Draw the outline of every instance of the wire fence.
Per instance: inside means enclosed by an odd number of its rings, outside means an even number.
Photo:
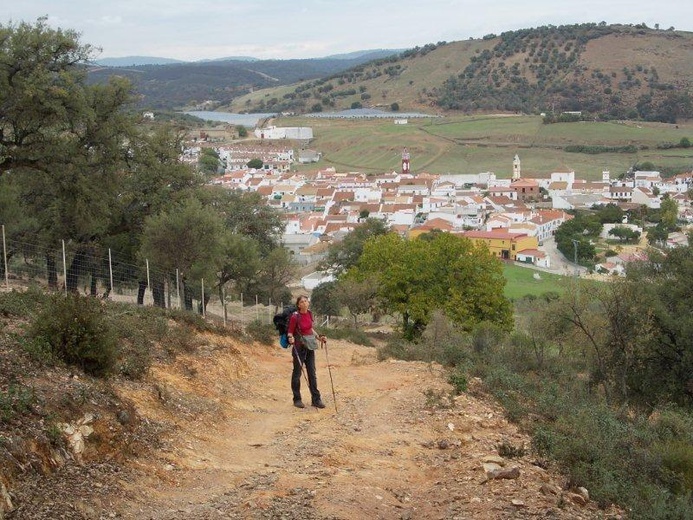
[[[270,301],[261,301],[257,295],[234,294],[228,293],[225,287],[216,285],[214,280],[190,280],[178,271],[170,273],[159,270],[146,259],[138,264],[130,263],[110,249],[92,245],[77,244],[62,240],[58,246],[50,248],[33,243],[7,239],[4,224],[2,230],[2,259],[0,263],[0,284],[6,290],[23,290],[32,285],[36,285],[48,291],[77,293],[119,302],[184,310],[200,314],[206,319],[231,327],[241,327],[250,322],[272,323],[273,315],[283,307]]]

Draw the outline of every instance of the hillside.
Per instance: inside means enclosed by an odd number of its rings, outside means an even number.
[[[61,368],[31,369],[3,344],[3,380],[15,374],[15,381],[32,387],[39,402],[32,417],[44,416],[44,420],[2,423],[0,487],[9,491],[0,505],[0,518],[29,520],[122,518],[160,520],[230,518],[340,519],[369,518],[394,519],[471,517],[484,520],[524,517],[571,519],[604,518],[604,514],[574,490],[564,489],[567,481],[552,468],[524,453],[531,440],[504,419],[502,410],[484,396],[482,381],[475,381],[470,392],[456,398],[450,406],[443,406],[449,387],[441,367],[419,362],[377,361],[374,349],[331,340],[327,352],[318,352],[318,378],[328,409],[294,409],[288,387],[291,364],[288,352],[210,331],[194,334],[193,347],[169,360],[159,359],[141,382],[119,379],[107,383]],[[73,425],[72,438],[55,429],[52,441],[35,431],[57,419]],[[329,358],[337,409],[332,396],[326,354]],[[159,344],[154,351],[170,350],[173,345]],[[17,375],[19,367],[12,362],[24,363],[24,375]]]
[[[244,58],[194,62],[182,62],[166,64],[130,66],[91,66],[88,72],[89,81],[95,83],[106,83],[109,77],[116,75],[129,78],[138,96],[137,107],[151,109],[180,109],[201,104],[208,101],[205,108],[212,108],[231,102],[234,98],[257,89],[331,75],[374,59],[389,55],[396,51],[380,50],[371,50],[349,56],[338,56],[323,58],[295,60],[249,60]]]
[[[692,116],[691,91],[693,87],[693,32],[652,30],[645,27],[598,24],[583,24],[571,26],[550,26],[485,36],[482,40],[431,44],[353,68],[347,71],[319,79],[255,92],[235,99],[229,107],[231,111],[277,111],[310,112],[318,110],[341,110],[359,104],[365,106],[388,107],[397,102],[400,110],[459,110],[469,113],[500,111],[532,113],[546,112],[581,111],[608,119],[640,118],[647,120],[671,122]]]

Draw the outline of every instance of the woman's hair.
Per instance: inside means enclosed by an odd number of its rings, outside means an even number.
[[[298,307],[301,300],[304,299],[308,300],[308,297],[305,295],[300,295],[296,300],[296,307]]]

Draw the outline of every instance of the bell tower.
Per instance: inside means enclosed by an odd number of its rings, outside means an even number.
[[[407,150],[408,149],[404,148],[402,154],[402,162],[401,173],[404,174],[409,174],[410,172],[410,155]]]
[[[513,167],[512,180],[517,180],[521,178],[521,164],[519,156],[516,154],[513,161]]]

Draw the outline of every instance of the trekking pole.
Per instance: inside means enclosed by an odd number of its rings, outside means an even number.
[[[335,391],[334,386],[329,359],[327,348],[327,342],[325,338],[321,342],[323,347],[325,351],[328,370],[329,375],[330,379],[333,398],[335,409],[335,413],[338,414],[337,408]]]
[[[307,375],[306,370],[304,370],[304,364],[300,356],[296,347],[296,346],[295,342],[292,347],[293,351],[297,358],[300,366],[301,368],[301,372],[303,375],[307,385],[309,389],[310,388],[310,384]]]

